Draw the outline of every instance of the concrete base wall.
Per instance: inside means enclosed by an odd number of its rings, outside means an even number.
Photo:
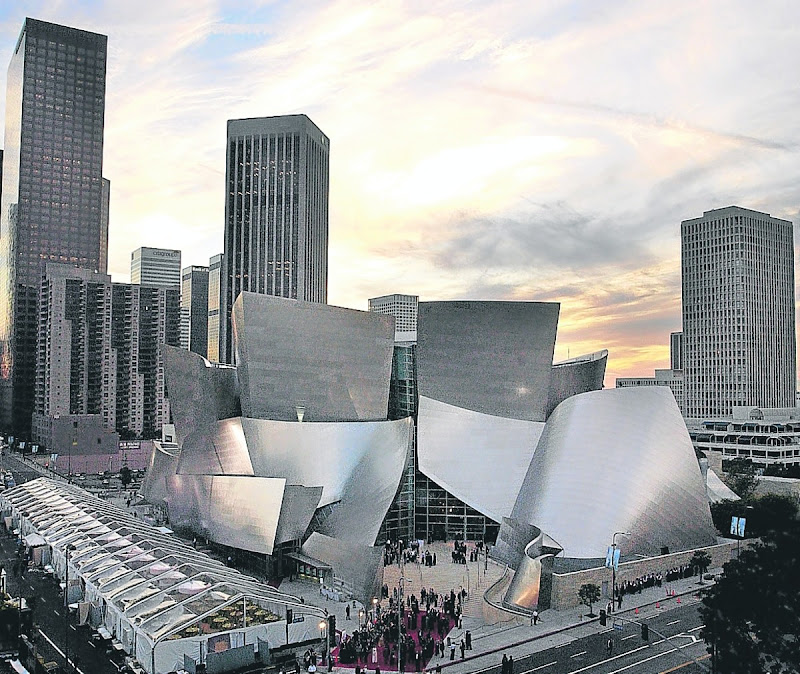
[[[562,574],[553,573],[552,581],[551,608],[562,609],[574,607],[579,605],[578,591],[583,584],[592,583],[602,588],[604,580],[610,588],[612,577],[611,569],[599,567],[585,570]],[[617,585],[626,580],[631,581],[651,573],[664,573],[670,569],[688,564],[696,550],[691,550],[621,563],[616,575]],[[737,545],[734,541],[698,549],[708,553],[711,558],[710,568],[719,568],[736,555]],[[746,547],[746,542],[742,542],[742,547]],[[600,601],[606,601],[605,597]]]

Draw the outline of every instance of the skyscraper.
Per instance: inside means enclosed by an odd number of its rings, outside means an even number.
[[[329,139],[305,114],[275,117],[229,120],[227,133],[225,226],[220,329],[220,361],[232,363],[231,309],[236,298],[243,291],[323,303],[327,302],[329,155]]]
[[[206,357],[213,362],[220,363],[220,351],[219,347],[220,329],[221,276],[223,254],[218,254],[211,257],[209,261],[208,296],[208,315],[207,350]]]
[[[395,317],[395,341],[416,341],[416,336],[419,298],[415,295],[391,294],[374,298],[368,300],[369,311],[391,315]]]
[[[683,332],[670,332],[670,369],[674,371],[683,371]]]
[[[209,268],[202,266],[191,266],[183,269],[181,283],[181,347],[201,355],[206,356],[208,344],[208,309],[209,287]]]
[[[131,253],[131,283],[135,284],[154,285],[161,287],[179,287],[181,283],[181,250],[175,250],[145,247],[140,247]]]
[[[102,180],[107,36],[27,18],[24,23],[8,70],[2,200],[0,219],[0,274],[0,384],[4,392],[1,408],[6,416],[2,421],[24,434],[30,428],[35,376],[39,289],[46,262],[59,262],[105,274],[105,256],[102,220],[103,187]]]
[[[707,418],[730,416],[735,405],[754,405],[766,407],[787,407],[795,405],[796,379],[793,224],[764,213],[733,206],[705,212],[702,217],[681,222],[682,268],[683,362],[686,417]]]

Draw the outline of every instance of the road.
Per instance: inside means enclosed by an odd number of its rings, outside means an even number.
[[[620,624],[621,629],[614,629],[610,624],[605,631],[515,659],[514,674],[639,674],[665,674],[672,671],[681,674],[696,674],[711,669],[705,644],[698,636],[702,626],[696,603],[691,603],[644,619],[650,629],[649,641],[644,642],[641,637],[641,627],[637,624]],[[474,674],[500,674],[499,664],[486,667],[476,663]],[[668,637],[679,650],[675,651],[671,645],[654,632],[659,632]],[[692,656],[705,666],[706,670],[691,662]],[[612,650],[609,656],[607,649],[607,640],[612,639]],[[640,620],[639,616],[626,614],[626,618]]]

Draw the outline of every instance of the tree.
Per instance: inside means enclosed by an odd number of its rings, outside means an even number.
[[[716,584],[708,589],[700,610],[705,626],[701,635],[708,645],[715,671],[730,674],[749,674],[753,672],[765,672],[771,674],[786,674],[800,671],[800,577],[797,571],[800,566],[800,523],[792,521],[785,528],[766,532],[761,541],[742,551],[740,557],[727,563],[722,576]]]
[[[747,499],[753,495],[758,483],[758,478],[756,472],[756,467],[749,461],[742,459],[735,459],[726,463],[726,468],[727,475],[725,480],[730,488],[742,499]]]
[[[711,559],[709,554],[703,550],[697,550],[693,555],[689,562],[691,566],[699,571],[700,579],[700,583],[703,584],[703,575],[711,564]]]
[[[127,466],[123,466],[120,470],[120,480],[123,488],[127,488],[127,486],[132,482],[132,476],[130,468]]]
[[[596,584],[588,583],[581,586],[578,593],[578,596],[581,601],[581,603],[588,606],[590,610],[589,617],[594,617],[593,608],[593,603],[600,599],[600,589]]]

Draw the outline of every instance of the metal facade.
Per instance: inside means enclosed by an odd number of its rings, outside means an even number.
[[[420,396],[418,423],[418,469],[459,499],[497,522],[510,515],[543,428],[544,423],[498,417],[468,410]]]
[[[570,397],[585,392],[602,389],[608,356],[607,349],[590,354],[581,356],[553,365],[549,390],[548,417],[558,404]]]
[[[233,306],[233,326],[243,417],[297,421],[297,406],[305,408],[305,421],[352,421],[383,420],[387,418],[389,383],[392,359],[394,326],[392,317],[337,307],[243,292]]]
[[[559,303],[454,301],[450,302],[420,302],[419,309],[417,340],[418,378],[420,395],[485,414],[532,421],[544,421],[547,415],[549,387],[559,310]]]
[[[585,393],[569,398],[558,406],[546,424],[512,513],[512,518],[535,525],[555,540],[564,551],[566,557],[595,558],[603,555],[615,531],[632,532],[624,544],[623,554],[659,554],[663,545],[674,551],[714,544],[716,537],[700,469],[683,420],[670,390],[654,387],[643,389],[614,389]]]

